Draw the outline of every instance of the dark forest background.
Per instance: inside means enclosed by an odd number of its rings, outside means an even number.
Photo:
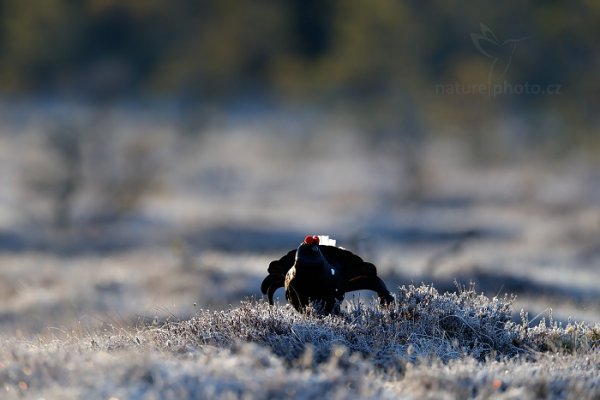
[[[207,105],[218,108],[241,104],[259,109],[298,105],[355,115],[365,124],[365,132],[383,136],[401,131],[470,135],[484,138],[496,120],[516,117],[525,126],[519,144],[556,154],[574,147],[596,148],[600,84],[597,72],[600,66],[600,3],[592,1],[506,1],[492,6],[486,2],[422,1],[311,1],[289,0],[244,2],[215,0],[142,1],[134,0],[0,0],[0,93],[8,99],[30,96],[78,99],[103,104],[115,101],[167,99],[196,113]],[[496,72],[508,65],[505,73],[491,78],[506,87],[500,96],[472,94],[464,88],[490,83],[490,68],[497,57]],[[540,93],[512,93],[505,85],[525,85],[540,87]],[[487,37],[482,50],[474,45],[473,34]],[[541,92],[547,87],[559,89],[551,94]],[[458,94],[447,91],[458,84]]]

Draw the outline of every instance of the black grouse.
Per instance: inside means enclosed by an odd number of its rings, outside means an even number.
[[[262,281],[261,290],[263,294],[267,294],[269,303],[273,305],[273,295],[278,288],[285,287],[286,300],[293,305],[296,310],[303,311],[310,304],[323,314],[338,313],[346,292],[358,290],[371,290],[377,292],[381,305],[393,304],[394,300],[384,282],[378,277],[375,265],[364,261],[360,257],[345,249],[328,245],[320,244],[319,236],[307,236],[297,249],[289,252],[279,260],[272,261],[268,268],[269,275]]]

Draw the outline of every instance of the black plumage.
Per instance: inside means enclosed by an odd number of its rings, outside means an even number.
[[[308,236],[298,248],[289,252],[279,260],[272,261],[267,269],[269,274],[262,282],[261,291],[268,296],[269,303],[273,305],[273,294],[279,288],[284,287],[287,301],[293,305],[296,310],[303,311],[310,303],[324,314],[337,313],[346,292],[358,290],[371,290],[377,292],[380,299],[381,304],[388,304],[394,301],[384,282],[378,277],[376,267],[371,263],[363,261],[360,257],[347,250],[338,247],[318,244],[318,238]]]

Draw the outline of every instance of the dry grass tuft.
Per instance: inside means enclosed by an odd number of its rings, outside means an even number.
[[[3,398],[165,398],[273,398],[292,397],[303,399],[326,398],[555,398],[592,399],[600,397],[600,351],[599,328],[573,322],[564,327],[552,321],[543,321],[531,328],[526,314],[519,325],[511,321],[511,297],[489,299],[472,288],[459,287],[458,292],[441,294],[429,285],[402,287],[396,295],[397,305],[388,309],[351,302],[341,315],[323,317],[314,313],[300,314],[288,306],[270,306],[264,301],[245,301],[238,307],[221,311],[201,311],[191,319],[144,326],[135,331],[122,328],[86,336],[73,334],[65,338],[31,343],[12,341],[0,344],[0,388]]]
[[[360,302],[351,302],[342,315],[321,317],[315,313],[300,314],[288,306],[270,306],[263,301],[244,301],[240,307],[222,311],[202,310],[190,320],[167,323],[151,332],[155,340],[168,346],[197,346],[207,345],[230,348],[241,342],[249,342],[270,348],[273,353],[290,364],[304,356],[307,350],[311,352],[314,364],[327,361],[335,348],[342,347],[353,353],[357,353],[379,367],[400,370],[405,362],[423,358],[437,358],[444,362],[454,359],[469,357],[479,360],[509,358],[521,355],[531,356],[540,351],[587,353],[598,347],[597,328],[582,324],[570,324],[564,327],[553,321],[548,326],[544,319],[536,326],[530,327],[526,315],[522,316],[521,324],[512,323],[512,297],[490,299],[476,292],[474,287],[459,287],[457,292],[439,294],[431,285],[400,287],[396,297],[396,305],[390,308],[382,308],[377,304],[365,305]]]

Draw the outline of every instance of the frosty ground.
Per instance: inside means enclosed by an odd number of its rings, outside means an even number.
[[[82,135],[84,180],[69,209],[69,229],[51,227],[56,200],[35,175],[44,172],[44,179],[61,179],[60,159],[48,149],[46,132],[57,114],[4,108],[0,135],[0,398],[363,397],[598,398],[599,363],[596,324],[600,322],[600,187],[597,160],[583,151],[553,158],[516,152],[507,161],[483,162],[468,155],[467,144],[441,136],[414,143],[365,139],[353,126],[311,119],[291,124],[289,119],[229,120],[204,126],[201,134],[182,133],[177,121],[155,114],[135,115],[113,111],[91,124],[83,112]],[[395,294],[403,299],[395,312],[370,305],[370,293],[361,291],[359,299],[349,296],[346,313],[340,318],[302,317],[282,304],[272,309],[260,300],[259,286],[269,262],[297,246],[306,234],[330,234],[337,242],[376,264],[380,275]],[[149,169],[138,170],[142,174],[122,183],[149,182],[141,171],[152,170],[152,183],[133,199],[117,189],[109,199],[106,183],[136,159]],[[409,307],[406,293],[421,293],[429,302]],[[472,296],[461,300],[459,287],[472,281],[477,285]],[[108,208],[127,211],[111,219],[97,212]],[[504,305],[504,293],[517,295],[508,312]]]
[[[339,316],[300,315],[289,306],[271,307],[263,301],[242,303],[240,307],[222,311],[201,310],[192,319],[147,325],[136,330],[115,328],[91,335],[71,333],[35,342],[10,340],[1,347],[0,377],[6,398],[277,398],[292,396],[296,398],[461,398],[557,398],[592,399],[600,397],[600,325],[569,324],[565,327],[551,320],[531,327],[525,314],[520,324],[511,323],[510,299],[488,299],[469,288],[457,287],[457,293],[441,295],[430,286],[402,287],[397,294],[397,306],[385,309],[354,302]]]

